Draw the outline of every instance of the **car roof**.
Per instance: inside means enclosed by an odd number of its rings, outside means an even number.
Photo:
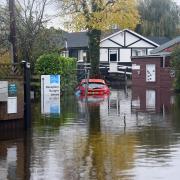
[[[105,81],[102,79],[89,79],[89,81],[87,82],[92,83],[100,83],[105,84]],[[84,83],[88,80],[84,79],[80,82],[83,83]]]

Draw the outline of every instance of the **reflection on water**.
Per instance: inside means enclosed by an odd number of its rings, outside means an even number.
[[[12,132],[7,133],[9,134],[9,135],[3,136],[3,140],[0,141],[0,179],[4,180],[8,179],[12,180],[17,179],[30,179],[30,153],[30,141],[31,143],[30,135],[25,133],[24,133],[21,128],[21,131],[16,131],[8,130]]]
[[[110,96],[91,96],[87,98],[70,96],[61,98],[61,103],[54,103],[60,105],[60,114],[57,116],[47,116],[41,115],[41,104],[37,103],[33,105],[33,128],[30,134],[14,136],[0,140],[0,179],[30,179],[34,180],[45,179],[59,180],[99,179],[97,180],[126,179],[151,179],[179,179],[180,153],[180,123],[179,119],[180,115],[179,109],[180,105],[180,97],[174,95],[167,89],[150,89],[133,87],[132,89],[126,87],[122,89],[112,89]],[[53,107],[53,100],[51,104]]]
[[[149,111],[158,113],[160,112],[164,113],[168,113],[171,109],[174,103],[174,96],[171,90],[167,88],[161,88],[147,89],[144,87],[133,87],[132,90],[132,109],[135,111],[147,112]]]

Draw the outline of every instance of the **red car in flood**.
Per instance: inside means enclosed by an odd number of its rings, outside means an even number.
[[[87,86],[86,88],[87,80],[85,79],[83,79],[80,84],[77,88],[78,92],[79,90],[81,95],[85,95],[86,91],[86,89],[87,87],[87,95],[98,95],[109,94],[110,92],[110,90],[107,85],[103,79],[89,79],[88,84],[88,88]]]

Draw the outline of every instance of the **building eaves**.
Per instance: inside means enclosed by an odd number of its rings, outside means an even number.
[[[179,36],[174,39],[170,41],[169,41],[166,43],[156,48],[149,53],[154,54],[155,54],[160,52],[167,48],[168,48],[176,44],[180,43],[180,36]]]
[[[138,59],[147,58],[145,59],[149,58],[153,58],[162,57],[167,57],[171,55],[169,52],[163,52],[165,53],[153,54],[155,55],[151,54],[153,55],[138,56],[133,56],[130,58],[134,59]]]
[[[165,43],[166,43],[171,40],[170,38],[166,37],[158,37],[148,36],[147,38],[152,41],[160,45],[164,44]]]
[[[101,42],[102,42],[115,36],[121,33],[126,31],[135,36],[141,39],[142,39],[147,42],[157,47],[160,45],[143,36],[129,29],[124,29],[122,30],[121,30],[115,33],[110,35],[111,36],[108,36],[101,40]]]

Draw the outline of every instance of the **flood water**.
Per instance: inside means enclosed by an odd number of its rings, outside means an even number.
[[[86,101],[83,97],[67,96],[62,97],[60,103],[55,103],[57,107],[50,107],[52,113],[48,115],[41,114],[41,105],[39,101],[32,104],[33,120],[33,126],[31,131],[26,133],[18,131],[10,132],[6,132],[6,136],[0,140],[0,180],[28,179],[37,180],[122,180],[150,180],[154,179],[173,180],[180,180],[180,174],[180,97],[167,89],[148,89],[136,87],[111,88],[111,93],[109,97],[103,96],[98,97],[94,96],[89,97]]]

